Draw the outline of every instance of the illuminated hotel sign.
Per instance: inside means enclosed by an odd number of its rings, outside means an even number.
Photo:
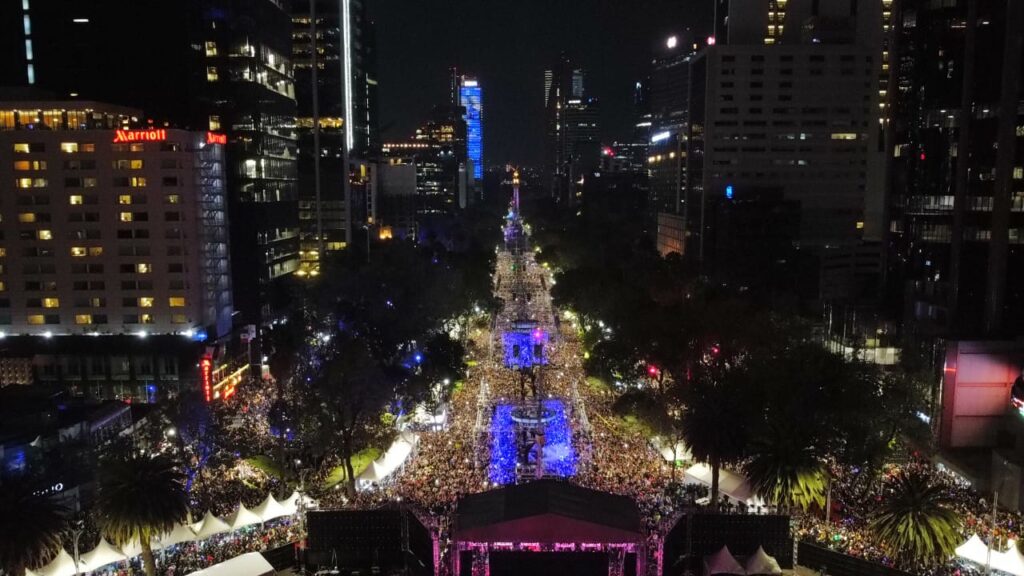
[[[227,145],[227,138],[226,134],[219,134],[212,132],[207,132],[206,139],[207,144],[214,144]]]
[[[154,142],[159,141],[165,141],[167,137],[167,133],[165,129],[130,130],[119,129],[115,131],[114,143],[145,142],[150,141]]]
[[[203,391],[205,401],[208,403],[212,400],[212,359],[205,355],[200,362],[200,368]]]

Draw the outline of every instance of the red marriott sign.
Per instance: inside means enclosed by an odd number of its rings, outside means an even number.
[[[165,141],[167,137],[167,131],[163,129],[131,130],[117,129],[115,132],[114,143],[142,142],[151,141]]]

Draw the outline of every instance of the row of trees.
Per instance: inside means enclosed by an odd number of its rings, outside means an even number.
[[[620,392],[615,408],[621,415],[628,416],[674,447],[681,442],[698,462],[707,463],[712,471],[711,504],[716,506],[720,471],[725,466],[741,471],[761,497],[783,509],[824,512],[832,471],[856,469],[865,494],[879,485],[879,475],[899,438],[927,444],[929,433],[916,414],[929,412],[927,377],[912,360],[889,371],[823,349],[814,328],[793,311],[739,289],[715,285],[696,275],[679,256],[660,257],[649,240],[653,236],[642,228],[643,216],[584,210],[568,217],[549,210],[537,210],[531,220],[540,249],[537,257],[557,272],[553,296],[557,305],[575,312],[588,354],[587,370]],[[957,539],[959,524],[944,493],[932,479],[917,473],[901,475],[886,485],[886,502],[871,514],[871,526],[878,540],[896,553],[928,560],[947,559]]]
[[[275,328],[272,337],[271,371],[279,386],[271,423],[278,432],[288,428],[296,431],[293,449],[307,456],[301,460],[316,463],[333,454],[340,455],[350,493],[355,489],[354,455],[368,446],[382,446],[390,439],[392,419],[407,414],[422,402],[432,409],[447,397],[454,385],[465,375],[464,346],[471,323],[496,306],[489,284],[494,264],[493,242],[500,238],[499,216],[483,207],[460,220],[474,225],[463,230],[457,251],[438,243],[415,244],[404,240],[374,244],[368,254],[347,250],[326,261],[319,278],[296,289],[290,319]]]

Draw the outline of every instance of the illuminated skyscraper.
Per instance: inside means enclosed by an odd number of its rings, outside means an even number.
[[[465,108],[465,118],[467,130],[467,156],[473,163],[473,175],[475,180],[480,181],[483,175],[483,147],[482,124],[483,115],[482,104],[482,93],[478,80],[463,76],[460,87],[459,100],[459,105]]]

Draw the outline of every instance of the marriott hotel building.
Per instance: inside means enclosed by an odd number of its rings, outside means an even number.
[[[147,334],[179,334],[199,339],[216,338],[229,332],[233,312],[223,165],[223,135],[140,125],[141,111],[105,104],[77,101],[0,102],[0,335]]]

